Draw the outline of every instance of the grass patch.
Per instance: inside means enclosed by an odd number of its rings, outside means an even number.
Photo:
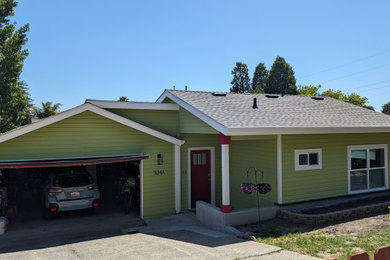
[[[271,226],[254,232],[258,242],[274,245],[282,248],[288,250],[317,257],[322,257],[325,255],[331,255],[337,257],[339,259],[346,259],[349,255],[357,252],[361,249],[367,252],[371,256],[372,256],[376,248],[382,246],[390,245],[390,228],[383,229],[378,231],[370,231],[353,234],[330,234],[324,231],[307,233],[293,232],[285,233],[280,229]]]

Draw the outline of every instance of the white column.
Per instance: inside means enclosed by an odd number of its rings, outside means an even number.
[[[230,203],[230,190],[229,171],[229,144],[222,144],[221,147],[221,151],[222,171],[222,204],[226,206],[231,204]]]
[[[174,154],[175,160],[175,185],[175,207],[176,213],[179,213],[181,210],[181,163],[180,159],[181,147],[180,145],[175,145],[175,150]]]
[[[140,177],[140,218],[143,219],[143,202],[144,204],[143,195],[143,160],[141,160],[140,163],[139,167]]]
[[[280,204],[282,204],[282,137],[279,133],[277,136],[277,184],[278,196],[277,196],[279,205]]]

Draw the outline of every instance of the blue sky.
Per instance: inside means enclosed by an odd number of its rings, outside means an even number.
[[[74,0],[62,1],[44,0],[20,1],[14,20],[20,25],[30,23],[31,29],[27,46],[31,53],[26,60],[22,79],[27,82],[32,99],[37,106],[43,101],[61,102],[64,110],[82,104],[87,98],[116,100],[123,95],[134,101],[155,101],[165,88],[184,89],[185,84],[191,90],[229,91],[232,69],[237,61],[247,63],[251,78],[257,63],[264,62],[268,69],[279,54],[293,67],[298,84],[321,84],[324,90],[329,88],[340,89],[349,93],[354,91],[369,98],[369,104],[380,110],[382,105],[390,100],[390,1],[246,1],[202,1],[132,1]]]

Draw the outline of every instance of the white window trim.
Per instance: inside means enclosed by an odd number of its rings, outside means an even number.
[[[388,189],[388,155],[387,151],[388,145],[386,144],[379,144],[375,145],[370,144],[372,145],[352,145],[347,147],[347,151],[348,155],[347,157],[348,175],[348,193],[351,194],[356,194],[372,192],[384,190]],[[384,170],[385,168],[385,187],[378,188],[372,189],[357,190],[353,191],[351,189],[351,182],[350,178],[351,166],[350,161],[351,163],[351,150],[360,150],[375,149],[384,149],[385,165]],[[369,174],[367,174],[367,178],[369,178]],[[369,186],[369,183],[366,184]],[[382,168],[384,167],[379,167]]]
[[[309,170],[322,169],[322,149],[320,148],[316,149],[302,149],[296,150],[294,151],[295,161],[295,171]],[[318,155],[318,164],[316,165],[311,165],[303,166],[299,165],[299,155],[302,154],[308,154],[311,153],[317,153]]]
[[[190,147],[192,148],[188,148],[188,171],[187,169],[188,175],[188,209],[192,210],[191,209],[191,151],[202,150],[210,150],[210,158],[211,178],[211,204],[215,206],[215,148],[213,147]]]

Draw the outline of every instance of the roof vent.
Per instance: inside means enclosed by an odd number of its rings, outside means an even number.
[[[267,94],[266,93],[265,97],[270,98],[279,98],[279,95]]]
[[[324,100],[324,97],[321,97],[315,96],[313,97],[312,98],[312,99],[317,100]]]
[[[254,109],[258,109],[257,102],[257,98],[254,98],[253,100],[253,104],[252,108]]]
[[[215,96],[226,96],[226,93],[220,92],[213,92],[212,95]]]

